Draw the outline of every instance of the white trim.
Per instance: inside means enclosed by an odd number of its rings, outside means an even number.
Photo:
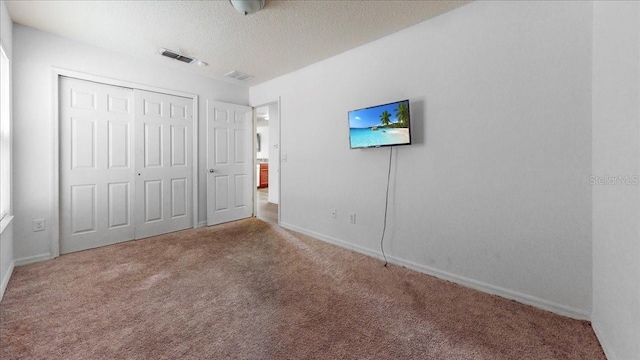
[[[53,174],[52,185],[52,218],[51,225],[50,250],[51,258],[57,258],[60,254],[60,213],[59,190],[59,132],[59,78],[64,71],[53,68],[52,77],[52,109],[53,113],[52,120],[52,146],[51,153],[53,158],[51,172]]]
[[[11,276],[15,266],[15,261],[12,261],[10,264],[6,274],[5,275],[0,285],[0,301],[1,301],[8,285]]]
[[[15,259],[14,264],[15,262],[15,266],[20,266],[29,264],[39,262],[45,261],[53,259],[53,258],[50,253],[46,253],[42,254],[31,256],[26,257],[18,259]]]
[[[383,259],[381,254],[377,252],[361,246],[357,245],[332,237],[328,236],[312,231],[295,226],[287,223],[281,222],[280,226],[287,229],[307,235],[325,242],[339,246],[374,258]]]
[[[615,360],[619,359],[615,356],[611,346],[606,342],[606,338],[599,329],[600,328],[599,323],[600,323],[597,318],[592,318],[591,322],[592,324],[592,328],[599,342],[602,349],[605,354],[605,357],[609,360]]]
[[[199,216],[198,212],[199,206],[198,199],[199,201],[199,186],[198,171],[199,167],[198,158],[198,136],[199,114],[199,100],[198,95],[193,95],[193,107],[192,111],[193,119],[193,131],[192,140],[193,144],[192,171],[192,185],[193,189],[192,194],[193,197],[192,202],[193,206],[192,213],[192,218],[193,228],[198,227]]]
[[[206,221],[202,221],[198,222],[196,228],[206,227],[207,225],[207,221],[205,220]]]
[[[278,96],[277,100],[278,110],[278,149],[277,153],[278,157],[278,225],[281,226],[282,200],[282,158],[281,154],[282,144],[282,123],[281,121],[282,117],[281,96]]]
[[[197,98],[198,95],[190,93],[169,89],[141,84],[110,78],[100,76],[56,67],[52,67],[52,71],[59,76],[64,76],[78,79],[88,81],[96,82],[109,85],[133,89],[143,90],[152,92],[188,98]]]
[[[257,157],[257,152],[258,150],[256,146],[257,128],[257,107],[252,107],[252,140],[253,138],[252,153],[253,162],[252,171],[252,179],[251,183],[252,189],[253,207],[252,216],[257,218],[258,208],[258,201],[256,181],[257,181],[259,186],[259,176]]]
[[[445,280],[459,284],[463,286],[519,302],[524,304],[529,305],[561,315],[576,319],[585,320],[590,320],[591,316],[587,312],[540,298],[507,289],[437,269],[397,257],[393,256],[387,255],[388,262],[397,265]],[[383,259],[382,254],[376,251],[335,238],[327,236],[286,223],[280,223],[281,227],[307,235],[332,244],[342,247],[379,259]]]
[[[194,228],[198,226],[198,201],[199,197],[198,178],[198,128],[199,120],[198,95],[174,90],[134,83],[56,67],[52,67],[52,110],[53,108],[52,120],[53,138],[52,143],[53,147],[51,152],[53,157],[52,166],[53,179],[52,184],[53,203],[52,216],[53,218],[51,231],[50,252],[49,258],[54,258],[59,256],[60,240],[60,228],[59,181],[59,77],[62,76],[109,85],[133,89],[142,90],[193,99],[193,162],[192,166],[193,170],[192,187],[193,202],[192,223]],[[22,265],[17,259],[16,265]],[[42,255],[37,255],[36,258]]]

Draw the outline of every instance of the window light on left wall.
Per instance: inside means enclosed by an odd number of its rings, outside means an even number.
[[[5,50],[0,42],[0,220],[2,224],[2,231],[8,221],[11,214],[11,111],[10,64]]]

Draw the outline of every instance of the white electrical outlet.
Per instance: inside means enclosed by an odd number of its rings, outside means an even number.
[[[337,217],[337,211],[336,209],[332,209],[330,210],[331,218],[336,219]]]
[[[34,219],[32,225],[34,233],[35,232],[40,231],[44,231],[45,229],[45,219]]]
[[[350,213],[349,217],[349,221],[351,224],[355,224],[356,222],[356,214],[354,213]]]

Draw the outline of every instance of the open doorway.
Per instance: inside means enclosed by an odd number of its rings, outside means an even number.
[[[255,156],[256,162],[256,217],[274,224],[278,224],[279,204],[279,116],[278,102],[256,107],[256,152]]]

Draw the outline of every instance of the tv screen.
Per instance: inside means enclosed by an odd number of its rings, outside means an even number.
[[[400,145],[407,145],[411,144],[410,128],[410,119],[409,100],[404,100],[387,104],[375,106],[357,110],[349,111],[348,115],[350,131],[350,145],[351,149],[376,147]]]

